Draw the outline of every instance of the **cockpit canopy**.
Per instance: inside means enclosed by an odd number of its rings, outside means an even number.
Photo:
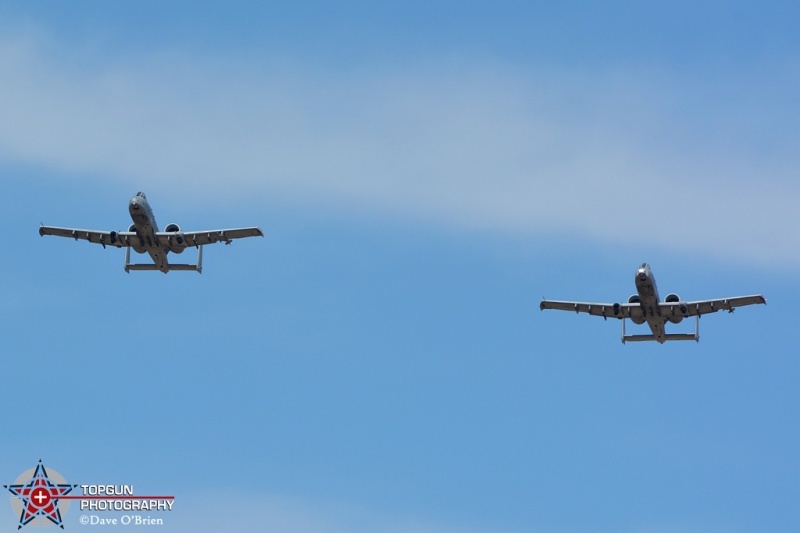
[[[144,199],[146,199],[146,197],[144,193],[140,191],[141,192],[137,192],[135,196],[140,197]]]
[[[640,268],[643,269],[648,269],[649,267],[649,265],[645,262],[644,264],[643,262]]]

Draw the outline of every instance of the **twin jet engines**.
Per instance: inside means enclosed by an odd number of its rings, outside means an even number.
[[[167,252],[172,252],[178,254],[183,252],[187,245],[184,235],[179,225],[172,223],[166,226],[163,233],[168,233],[167,238],[168,245]],[[137,238],[130,239],[131,247],[136,252],[141,254],[146,251]],[[117,232],[113,231],[110,234],[110,243],[115,246],[118,238]],[[136,228],[135,224],[131,224],[128,229],[128,233],[136,233]]]
[[[677,303],[680,314],[669,311],[665,313],[665,318],[675,324],[679,324],[688,313],[688,309],[685,303],[681,300],[680,296],[674,293],[669,293],[664,300],[665,303]],[[631,316],[631,319],[635,324],[640,325],[646,321],[642,313],[642,316]],[[641,303],[640,295],[634,294],[629,297],[628,304]]]

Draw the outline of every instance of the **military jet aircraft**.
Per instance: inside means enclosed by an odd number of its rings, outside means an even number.
[[[635,280],[637,294],[630,296],[627,303],[593,303],[541,300],[540,310],[553,309],[587,313],[591,315],[622,319],[622,342],[631,341],[655,341],[662,343],[672,340],[694,340],[699,342],[699,316],[725,309],[731,313],[738,307],[755,304],[767,304],[763,295],[756,295],[685,302],[675,293],[668,294],[663,302],[660,301],[655,279],[648,263],[643,263],[636,271]],[[665,329],[665,322],[680,323],[684,318],[695,316],[695,333],[666,334]],[[626,317],[638,325],[647,322],[652,334],[648,335],[625,335],[625,321]]]
[[[129,212],[133,222],[126,232],[89,230],[43,226],[39,228],[40,236],[51,235],[85,240],[105,246],[126,247],[125,271],[138,270],[159,270],[167,274],[170,270],[197,271],[202,274],[202,249],[203,245],[219,242],[230,244],[233,239],[264,235],[259,227],[190,232],[183,232],[177,224],[168,224],[163,231],[159,231],[151,208],[143,192],[139,192],[129,201]],[[197,264],[170,264],[166,257],[169,252],[180,254],[190,245],[198,249]],[[130,248],[141,254],[147,252],[153,260],[153,264],[131,264],[130,259]]]

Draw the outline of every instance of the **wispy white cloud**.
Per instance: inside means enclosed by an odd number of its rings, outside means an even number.
[[[0,39],[0,99],[0,160],[32,164],[99,179],[125,180],[135,189],[157,185],[202,198],[209,195],[328,204],[343,209],[411,217],[457,227],[532,234],[573,234],[608,243],[653,244],[669,249],[769,265],[782,263],[800,267],[800,253],[786,239],[792,228],[800,227],[800,211],[795,208],[800,186],[794,175],[799,162],[795,143],[800,138],[789,117],[775,110],[791,105],[781,88],[791,73],[731,88],[732,78],[681,75],[651,70],[563,71],[487,62],[457,67],[447,62],[346,72],[324,72],[285,62],[196,57],[177,50],[114,62],[76,59],[77,54],[49,54],[57,45],[40,38]]]
[[[478,528],[464,524],[456,525],[440,523],[425,519],[385,516],[353,505],[330,503],[319,503],[313,504],[282,496],[258,494],[245,495],[224,490],[211,493],[199,493],[187,495],[176,502],[174,511],[163,517],[170,531],[251,531],[255,530],[286,533],[478,533],[486,532],[511,533],[511,530]]]
[[[420,516],[394,516],[351,504],[331,502],[311,502],[276,494],[248,493],[224,489],[211,492],[197,492],[178,496],[172,512],[155,515],[151,513],[151,517],[162,518],[169,531],[262,531],[288,533],[519,533],[521,529],[514,527],[509,528],[494,524],[480,526],[456,521],[447,522]],[[655,522],[647,524],[632,525],[621,530],[632,533],[658,533],[670,531],[730,531],[730,528],[717,527],[713,524],[694,525],[686,522],[676,522],[668,525]],[[529,525],[523,530],[529,533],[587,533],[607,530],[605,526],[581,527],[540,526],[533,529]],[[69,515],[70,520],[79,521],[80,513]]]

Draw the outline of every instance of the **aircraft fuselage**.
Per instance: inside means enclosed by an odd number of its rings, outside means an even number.
[[[165,273],[169,272],[169,264],[167,258],[167,251],[160,246],[156,234],[158,231],[158,226],[155,220],[153,213],[145,196],[141,193],[137,193],[129,202],[129,212],[133,222],[135,232],[139,240],[140,245],[140,249],[135,251],[140,253],[144,252],[148,253],[159,270]]]
[[[635,282],[643,315],[656,340],[660,343],[665,343],[665,319],[661,314],[659,304],[660,300],[655,279],[648,264],[645,263],[636,271]]]

